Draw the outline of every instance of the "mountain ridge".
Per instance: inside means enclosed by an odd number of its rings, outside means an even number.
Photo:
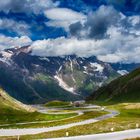
[[[137,68],[137,69],[128,74],[124,76],[120,77],[117,79],[113,81],[109,84],[101,88],[96,91],[90,96],[86,99],[89,100],[97,101],[108,102],[139,102],[140,100],[140,84],[139,86],[140,78],[140,68]]]
[[[113,68],[110,64],[103,62],[99,60],[94,56],[88,58],[80,57],[75,55],[59,57],[48,57],[32,56],[32,51],[30,46],[26,46],[24,47],[17,47],[9,49],[3,50],[5,51],[0,52],[0,85],[13,97],[25,103],[44,103],[48,101],[55,100],[64,100],[68,101],[73,100],[79,100],[83,99],[88,96],[93,91],[91,90],[96,90],[103,85],[108,83],[121,75],[115,70]]]

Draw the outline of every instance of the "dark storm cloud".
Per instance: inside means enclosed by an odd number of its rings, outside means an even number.
[[[83,28],[82,24],[80,23],[82,22],[76,22],[78,23],[71,24],[69,28],[70,30],[71,35],[74,36],[79,36],[80,33]]]
[[[69,30],[70,28],[70,34],[73,36],[77,36],[79,38],[90,38],[99,39],[106,38],[107,36],[106,31],[107,33],[107,30],[112,24],[115,25],[117,20],[120,18],[120,15],[113,7],[101,6],[96,12],[92,13],[89,14],[87,20],[83,24],[79,22],[78,22],[74,24],[70,25]]]

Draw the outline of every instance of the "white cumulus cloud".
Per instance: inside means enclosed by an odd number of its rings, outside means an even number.
[[[7,37],[3,35],[0,35],[0,51],[6,49],[14,47],[20,47],[28,45],[31,45],[32,41],[29,37],[25,36],[17,37],[11,38],[13,37]]]
[[[74,54],[78,56],[83,57],[95,56],[99,59],[105,62],[109,62],[114,63],[118,62],[127,63],[131,63],[135,62],[136,63],[140,63],[140,58],[139,60],[140,52],[140,36],[135,36],[130,34],[128,35],[122,34],[118,28],[114,27],[110,27],[108,30],[108,34],[110,34],[110,38],[106,38],[101,40],[87,39],[80,40],[76,38],[68,38],[62,37],[55,39],[40,40],[36,41],[32,44],[32,55],[43,56],[57,56],[72,55]]]
[[[0,18],[0,29],[3,30],[4,29],[11,32],[17,33],[19,35],[25,35],[30,34],[29,27],[30,29],[30,26],[24,22],[20,21],[18,22],[12,19],[4,18]]]
[[[53,8],[48,10],[47,11],[46,9],[45,14],[48,19],[50,19],[50,21],[46,22],[46,25],[50,26],[59,27],[64,27],[66,29],[68,28],[70,24],[80,21],[83,21],[86,17],[83,13],[77,12],[67,8]]]

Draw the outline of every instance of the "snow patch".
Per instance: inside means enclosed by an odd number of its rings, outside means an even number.
[[[10,66],[11,64],[9,61],[4,58],[0,58],[0,61],[4,63],[5,63]]]
[[[73,64],[71,59],[69,58],[71,70],[73,73]]]
[[[61,65],[58,71],[58,73],[62,70],[62,66]]]
[[[122,75],[122,76],[127,74],[130,73],[126,70],[118,70],[117,72],[121,75]]]
[[[87,70],[87,67],[85,66],[83,66],[84,70]]]
[[[104,68],[103,66],[97,63],[90,63],[91,67],[96,68],[95,70],[94,68],[94,71],[101,72],[103,72]]]
[[[74,94],[78,94],[74,92],[74,88],[73,87],[69,87],[58,75],[55,75],[54,78],[59,82],[59,86],[66,90],[66,91],[70,92]]]
[[[102,87],[103,83],[104,82],[99,82],[98,85],[100,87]]]
[[[73,72],[74,71],[73,68],[73,64],[71,59],[69,58],[71,70],[72,71],[72,75],[71,76],[73,81],[76,83],[76,80],[74,79]]]
[[[47,58],[45,57],[41,57],[38,59],[43,60],[50,62],[51,61]]]
[[[11,56],[14,54],[10,52],[1,51],[2,58],[0,58],[0,61],[7,64],[7,65],[11,65],[11,62],[10,64],[11,60]]]
[[[83,73],[88,74],[88,72],[84,71],[83,72]]]
[[[11,57],[13,54],[14,53],[2,51],[1,53],[3,57],[9,59],[7,58],[11,58]]]

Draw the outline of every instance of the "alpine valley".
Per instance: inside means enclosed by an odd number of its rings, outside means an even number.
[[[48,101],[55,100],[59,100],[68,101],[85,99],[91,93],[96,90],[100,87],[107,84],[111,81],[120,76],[126,74],[131,71],[135,68],[139,66],[139,64],[111,64],[103,62],[99,60],[95,57],[83,58],[85,57],[77,57],[76,55],[56,57],[44,57],[36,56],[32,55],[32,49],[29,45],[24,47],[17,47],[9,49],[6,49],[0,52],[0,86],[10,94],[14,98],[25,103],[31,103],[29,104],[38,103],[44,103]]]

